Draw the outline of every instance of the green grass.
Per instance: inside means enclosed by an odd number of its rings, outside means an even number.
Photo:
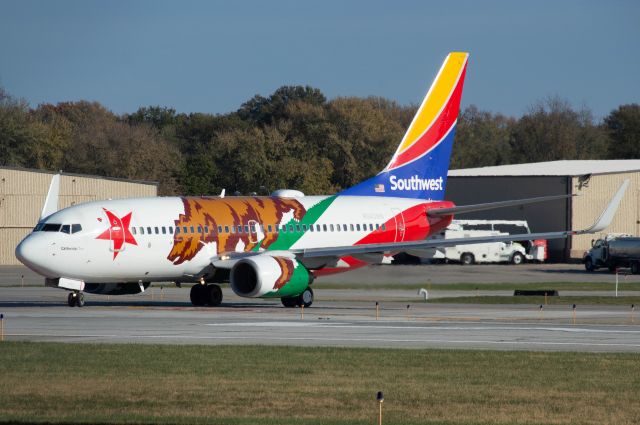
[[[640,419],[640,405],[637,401],[640,390],[640,357],[636,354],[610,354],[370,349],[233,346],[107,345],[0,342],[0,423],[57,422],[94,423],[308,424],[375,424],[377,410],[376,391],[384,390],[384,424],[637,424]]]
[[[544,304],[545,300],[543,296],[468,296],[466,297],[451,297],[435,298],[429,299],[428,303],[453,304]],[[574,304],[579,305],[617,305],[628,306],[635,305],[636,309],[640,310],[640,297],[636,296],[628,296],[618,297],[608,296],[604,297],[596,296],[548,296],[547,303],[553,305],[570,305]]]
[[[533,290],[548,289],[582,291],[593,291],[612,290],[615,286],[614,278],[609,282],[540,282],[518,283],[504,283],[500,282],[488,283],[436,283],[432,282],[418,283],[382,283],[378,284],[366,283],[328,283],[318,282],[314,283],[314,287],[320,289],[367,289],[374,290],[378,289],[417,290],[421,288],[436,290],[452,290],[467,291],[479,289],[484,290],[505,290],[512,291],[516,289],[529,289]],[[640,291],[640,282],[626,282],[621,278],[619,284],[619,290],[635,290]]]

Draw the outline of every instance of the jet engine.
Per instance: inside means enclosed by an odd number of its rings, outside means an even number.
[[[313,275],[300,263],[294,259],[261,254],[240,260],[231,268],[230,279],[230,285],[235,294],[244,297],[291,297],[300,295],[309,285],[313,279]]]

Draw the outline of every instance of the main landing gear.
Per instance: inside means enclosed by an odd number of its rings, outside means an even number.
[[[81,292],[77,292],[75,291],[68,294],[68,303],[69,307],[73,307],[75,306],[79,307],[83,307],[85,303],[84,298],[84,294]]]
[[[303,306],[306,308],[312,305],[314,300],[314,296],[313,292],[311,288],[307,288],[303,293],[298,296],[294,297],[285,297],[281,298],[281,301],[284,307],[289,307]]]
[[[200,283],[195,285],[191,288],[190,295],[191,302],[195,306],[210,306],[215,307],[221,304],[223,296],[220,286],[213,284],[202,284]]]

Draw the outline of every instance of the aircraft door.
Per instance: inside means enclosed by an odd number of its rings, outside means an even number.
[[[392,208],[392,213],[394,217],[396,228],[395,242],[400,242],[404,241],[405,233],[405,223],[403,215],[401,210],[396,208]]]
[[[110,239],[109,250],[112,252],[119,252],[124,250],[126,245],[124,242],[125,236],[122,222],[120,218],[115,216],[110,217],[109,230]]]
[[[252,243],[258,243],[258,242],[261,238],[261,233],[258,222],[254,220],[250,220],[248,221],[249,231],[249,241]]]

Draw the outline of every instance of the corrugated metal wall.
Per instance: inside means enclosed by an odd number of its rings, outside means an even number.
[[[15,247],[37,222],[44,203],[53,174],[44,172],[4,168],[0,168],[0,265],[14,265],[19,264],[14,255]],[[85,176],[69,175],[62,175],[61,182],[59,204],[59,209],[84,202],[101,199],[157,196],[157,185],[152,183],[139,183]]]
[[[604,233],[592,235],[580,235],[572,237],[571,246],[571,258],[576,259],[581,259],[584,252],[591,248],[591,239],[596,239],[610,233],[627,233],[636,236],[640,235],[640,173],[621,173],[617,174],[594,175],[586,182],[581,183],[578,177],[572,177],[572,193],[582,195],[573,199],[572,220],[574,229],[582,229],[591,225],[599,216],[616,191],[625,179],[630,179],[630,184],[611,225]]]
[[[464,205],[551,195],[561,195],[569,193],[570,178],[561,176],[480,176],[470,177],[452,176],[448,178],[445,199],[450,200],[459,205]],[[569,224],[569,203],[564,200],[555,201],[482,211],[455,216],[460,219],[482,219],[527,220],[532,232],[541,232],[565,230]],[[549,240],[548,247],[550,261],[560,262],[565,260],[568,250],[568,242],[564,239]]]

